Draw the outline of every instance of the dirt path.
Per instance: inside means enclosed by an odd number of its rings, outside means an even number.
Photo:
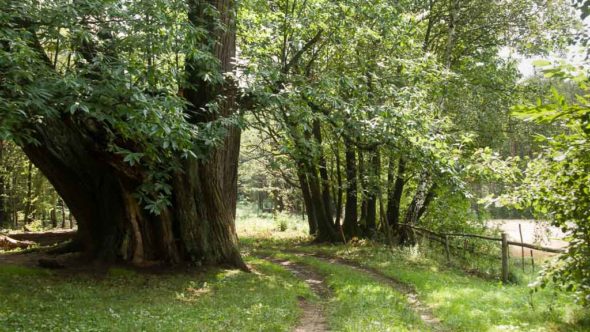
[[[305,282],[310,287],[312,291],[320,297],[323,301],[330,296],[330,291],[324,279],[321,275],[304,265],[292,262],[293,261],[283,260],[266,257],[264,258],[287,269],[297,277]],[[293,331],[298,332],[320,332],[329,331],[324,311],[323,303],[314,303],[309,301],[304,298],[299,297],[299,305],[303,314],[298,324]]]
[[[365,267],[355,262],[341,258],[328,256],[319,254],[313,254],[298,252],[293,253],[299,256],[309,256],[334,264],[340,264],[369,275],[375,279],[390,286],[402,294],[406,295],[409,306],[416,312],[424,323],[434,331],[446,331],[439,320],[432,312],[430,308],[420,301],[419,301],[418,296],[414,289],[409,285],[389,276],[388,276],[377,270],[369,267]]]

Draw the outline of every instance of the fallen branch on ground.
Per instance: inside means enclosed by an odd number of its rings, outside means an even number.
[[[19,241],[5,235],[0,235],[0,249],[6,250],[21,249],[25,249],[35,244],[35,242],[29,241]]]

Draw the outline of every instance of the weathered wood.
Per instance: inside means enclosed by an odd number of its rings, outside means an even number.
[[[478,235],[474,234],[456,233],[442,233],[449,236],[464,237],[477,238],[492,241],[501,241],[501,238],[499,238],[488,236]]]
[[[406,223],[402,223],[399,225],[404,226],[406,226],[415,229],[424,231],[438,236],[443,237],[446,235],[448,236],[465,237],[478,238],[493,241],[501,241],[501,238],[497,238],[495,237],[463,233],[442,233],[432,231],[421,227],[415,226]]]
[[[458,233],[440,233],[436,232],[420,227],[403,223],[399,226],[411,227],[410,228],[422,231],[441,237],[447,236],[452,237],[454,236],[459,237],[463,237],[478,238],[486,240],[502,242],[502,238],[498,238],[494,237],[478,235],[474,234]],[[567,250],[558,248],[553,248],[532,244],[511,241],[507,241],[509,245],[520,246],[540,251],[555,253],[563,253]]]
[[[76,235],[76,231],[60,231],[38,232],[32,232],[9,234],[9,236],[13,239],[20,241],[28,241],[36,243],[40,245],[49,245],[74,239]]]
[[[525,269],[525,260],[524,255],[525,257],[524,251],[524,247],[521,245],[521,260],[522,270],[524,273]],[[523,239],[522,228],[520,222],[519,225],[519,232],[520,236],[521,244],[523,243],[524,243]]]
[[[531,261],[532,265],[532,270],[534,274],[535,271],[535,267],[534,263],[533,250],[530,250]]]
[[[449,240],[449,249],[455,249],[459,251],[463,251],[469,252],[475,255],[491,257],[490,258],[500,259],[500,257],[499,256],[484,252],[478,251],[473,248],[467,248],[459,246],[454,245],[453,246]],[[445,244],[444,240],[435,235],[427,234],[420,232],[421,236],[431,241],[437,242],[444,246]]]
[[[28,241],[20,241],[12,238],[5,235],[0,235],[0,249],[6,250],[21,249],[25,249],[35,244],[34,242]]]
[[[525,243],[521,243],[512,241],[508,241],[508,245],[520,246],[531,249],[548,252],[555,253],[565,253],[566,251],[565,249],[553,248],[537,245]]]
[[[509,257],[509,256],[507,234],[503,232],[502,235],[502,280],[504,283],[508,283],[509,275],[509,261],[508,263]]]

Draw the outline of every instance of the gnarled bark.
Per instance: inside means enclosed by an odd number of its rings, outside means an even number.
[[[141,207],[134,194],[146,171],[141,165],[130,166],[105,149],[104,136],[99,126],[94,126],[91,120],[79,114],[68,115],[65,111],[61,117],[47,118],[33,126],[33,136],[41,144],[25,144],[23,149],[30,159],[46,176],[66,203],[78,222],[78,232],[76,240],[90,258],[105,260],[123,259],[140,265],[154,261],[176,262],[187,261],[246,268],[239,254],[234,224],[237,195],[237,165],[240,135],[239,128],[228,128],[223,144],[213,149],[207,158],[198,160],[179,160],[183,167],[170,181],[173,191],[170,207],[164,209],[157,215],[151,214]],[[206,44],[193,46],[209,48],[218,60],[220,73],[232,72],[235,53],[235,2],[231,0],[188,0],[189,21],[207,31],[210,37]],[[187,86],[182,92],[190,105],[187,110],[193,123],[209,122],[232,115],[236,109],[235,86],[230,82],[215,84],[203,81],[198,74],[198,61],[188,56],[186,62]],[[216,112],[207,111],[207,104],[217,102]],[[211,16],[211,7],[217,8],[219,15]]]

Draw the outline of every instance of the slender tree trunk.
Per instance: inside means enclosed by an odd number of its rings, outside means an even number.
[[[419,220],[426,210],[428,206],[434,197],[436,186],[432,184],[432,181],[427,171],[423,171],[416,192],[406,212],[404,219],[405,224],[413,225],[417,224]],[[404,244],[408,243],[413,245],[414,240],[409,229],[405,226],[400,235],[400,243]]]
[[[369,236],[375,233],[377,225],[377,201],[379,196],[380,186],[380,154],[377,148],[371,155],[369,165],[369,170],[370,178],[368,182],[367,201],[366,225]]]
[[[14,230],[18,228],[18,211],[19,209],[16,194],[16,189],[18,185],[18,180],[17,176],[15,172],[13,172],[13,175],[11,180],[10,191],[11,195],[8,197],[11,197],[10,201],[12,218]]]
[[[52,229],[57,227],[57,218],[56,214],[55,205],[54,206],[50,211],[50,219]]]
[[[426,174],[423,172],[418,184],[415,194],[406,212],[404,219],[404,223],[409,224],[414,224],[418,221],[419,212],[423,205],[426,199],[429,187],[430,179],[425,178]]]
[[[353,145],[346,137],[344,142],[345,146],[345,159],[346,181],[347,181],[346,188],[346,197],[345,212],[343,224],[343,230],[348,240],[349,239],[358,235],[359,230],[358,227],[358,204],[357,195],[358,191],[357,178],[357,166],[356,162],[355,149]]]
[[[259,212],[263,212],[264,208],[264,194],[261,189],[257,192],[258,202],[258,208]]]
[[[313,206],[317,224],[317,228],[316,241],[321,242],[335,242],[342,241],[334,226],[331,216],[327,215],[327,208],[325,207],[321,187],[321,180],[317,175],[318,171],[314,169],[313,165],[307,164],[307,169],[306,170],[309,188],[311,196],[311,203]]]
[[[361,232],[365,235],[367,229],[366,225],[368,208],[367,199],[368,197],[367,192],[368,186],[367,175],[365,169],[365,161],[364,154],[361,149],[358,152],[358,162],[360,193],[361,201],[360,205],[361,207],[360,216]]]
[[[343,206],[343,189],[342,172],[340,162],[340,155],[338,147],[338,142],[336,142],[336,148],[335,155],[336,167],[335,171],[337,176],[337,188],[335,192],[337,196],[336,203],[336,216],[335,225],[340,228],[341,222]]]
[[[312,203],[312,198],[307,179],[307,177],[300,166],[297,171],[299,181],[302,192],[304,207],[307,215],[309,227],[309,234],[313,236],[317,235],[317,221],[315,212],[314,207]]]
[[[27,172],[27,190],[25,207],[24,212],[24,225],[28,224],[31,220],[30,213],[31,215],[32,199],[32,162],[28,161]]]
[[[431,202],[432,202],[436,195],[436,191],[437,187],[436,183],[433,183],[428,190],[426,196],[422,205],[418,211],[418,212],[415,224],[419,222],[429,206]]]
[[[321,192],[323,204],[322,204],[325,210],[325,214],[333,225],[333,205],[331,197],[330,184],[327,168],[326,161],[323,151],[322,144],[322,139],[320,122],[316,119],[313,123],[313,134],[316,141],[318,145],[319,163],[319,172],[321,183]]]
[[[8,223],[8,219],[7,215],[6,196],[6,186],[5,177],[4,173],[0,173],[0,227]],[[0,140],[0,165],[3,165],[4,141]]]
[[[60,199],[59,201],[61,210],[62,218],[61,228],[63,229],[65,228],[66,220],[65,205],[63,199]]]
[[[390,187],[388,194],[387,217],[387,221],[390,227],[394,230],[398,230],[399,221],[401,200],[405,183],[404,179],[405,173],[405,160],[401,156],[397,163],[397,172],[394,172],[395,165],[395,161],[393,158],[390,160],[389,173],[392,180],[395,176],[395,180],[392,187]]]

